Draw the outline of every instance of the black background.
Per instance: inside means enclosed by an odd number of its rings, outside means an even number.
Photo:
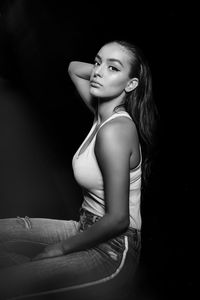
[[[127,39],[141,47],[150,63],[153,79],[154,95],[160,115],[158,135],[158,149],[150,182],[142,201],[143,241],[139,282],[139,299],[171,299],[184,296],[191,297],[194,286],[194,270],[192,229],[194,225],[193,208],[193,155],[194,141],[191,131],[194,122],[190,96],[191,90],[187,79],[190,74],[188,57],[193,44],[191,36],[192,25],[191,21],[192,15],[188,8],[169,1],[159,4],[129,1],[119,2],[97,2],[37,1],[1,1],[0,34],[0,193],[1,200],[0,217],[9,217],[22,216],[59,218],[63,219],[78,218],[78,209],[82,201],[80,189],[74,180],[71,165],[72,156],[84,138],[92,124],[92,116],[78,96],[67,74],[68,63],[72,60],[93,61],[95,54],[106,41],[116,39]]]

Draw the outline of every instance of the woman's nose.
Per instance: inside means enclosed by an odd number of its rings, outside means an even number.
[[[99,76],[102,77],[103,73],[103,69],[101,65],[96,67],[94,72],[95,76]]]

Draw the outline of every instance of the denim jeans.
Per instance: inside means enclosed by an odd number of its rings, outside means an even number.
[[[3,219],[0,220],[0,299],[75,299],[124,299],[129,288],[133,283],[133,278],[138,264],[141,244],[140,231],[133,228],[128,228],[128,230],[122,234],[103,243],[101,243],[92,248],[61,256],[34,261],[30,260],[39,253],[49,244],[55,243],[77,234],[84,230],[100,219],[100,217],[82,209],[80,209],[80,221],[69,220],[71,221],[36,218],[22,217]]]

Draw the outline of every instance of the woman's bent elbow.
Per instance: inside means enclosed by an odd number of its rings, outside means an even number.
[[[72,72],[72,68],[73,62],[70,62],[68,66],[68,74],[70,75]]]
[[[117,218],[116,221],[115,225],[118,232],[120,233],[126,231],[128,229],[129,225],[130,222],[128,217],[124,217],[122,218]]]

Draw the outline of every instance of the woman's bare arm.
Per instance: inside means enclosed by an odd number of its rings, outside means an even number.
[[[130,174],[130,161],[132,138],[133,133],[129,126],[123,122],[119,122],[116,120],[112,120],[109,124],[105,124],[99,131],[97,136],[95,148],[95,154],[103,176],[105,201],[106,209],[105,214],[101,219],[86,230],[67,239],[57,244],[47,246],[45,253],[39,254],[39,259],[52,256],[56,256],[64,254],[67,254],[91,248],[98,244],[116,236],[125,231],[129,225],[129,196]]]
[[[77,61],[71,61],[68,68],[68,73],[78,92],[81,97],[89,109],[94,113],[95,113],[95,109],[93,104],[92,101],[93,97],[91,95],[89,90],[90,86],[90,76],[93,68],[93,64]]]
[[[62,242],[62,245],[66,254],[76,251],[87,249],[118,235],[126,230],[129,225],[129,196],[130,174],[130,157],[132,136],[130,139],[130,134],[123,134],[128,131],[126,124],[117,122],[110,122],[110,124],[106,124],[98,133],[96,143],[95,152],[104,180],[104,190],[106,209],[105,215],[101,219],[86,230]]]

